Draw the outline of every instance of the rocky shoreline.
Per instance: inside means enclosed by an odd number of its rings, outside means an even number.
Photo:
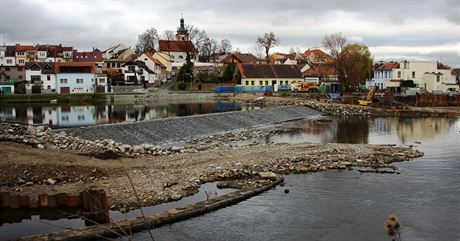
[[[460,108],[454,107],[449,109],[443,108],[417,107],[413,107],[405,105],[398,108],[383,108],[346,104],[331,101],[327,99],[319,100],[308,98],[303,98],[295,96],[291,97],[257,97],[252,94],[240,94],[233,97],[232,101],[236,103],[251,104],[262,107],[291,106],[301,105],[335,116],[361,116],[365,117],[378,116],[412,116],[417,117],[440,116],[447,117],[456,116],[460,116]]]

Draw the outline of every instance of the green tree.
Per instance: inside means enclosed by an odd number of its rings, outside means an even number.
[[[372,67],[372,56],[367,46],[362,44],[348,43],[347,39],[340,33],[334,33],[323,37],[322,44],[324,48],[328,49],[330,56],[331,54],[332,59],[330,64],[336,69],[339,81],[343,84],[345,91],[353,91],[361,84],[371,77]]]
[[[193,63],[191,62],[185,62],[181,68],[179,70],[177,77],[178,82],[181,83],[188,83],[193,81],[193,73],[192,69],[193,67]]]

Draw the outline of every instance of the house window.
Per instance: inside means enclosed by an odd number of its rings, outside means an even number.
[[[268,86],[269,85],[269,81],[265,81],[265,85]]]
[[[180,54],[179,59],[183,59],[183,56],[181,55]]]
[[[263,81],[259,81],[259,85],[263,85]]]
[[[440,75],[437,75],[436,77],[436,81],[439,82],[440,82]]]
[[[18,80],[23,80],[23,76],[21,75],[19,75],[18,78]]]
[[[39,75],[32,75],[31,78],[32,83],[39,81],[41,81],[41,76]]]
[[[68,115],[64,115],[61,117],[62,121],[69,121],[69,116]]]
[[[6,71],[10,71],[10,68],[8,67],[5,68]]]
[[[20,56],[24,56],[24,52],[17,52],[17,55]]]
[[[134,70],[135,72],[135,66],[128,66],[128,70],[133,72]]]
[[[80,121],[85,120],[85,116],[83,115],[78,115],[77,117],[78,121]]]
[[[79,84],[83,84],[83,79],[76,79],[76,83]]]
[[[245,85],[249,85],[249,81],[245,81]]]
[[[6,75],[5,79],[8,80],[12,79],[9,77],[11,76]]]
[[[401,78],[401,71],[398,71],[397,73],[397,77],[400,78]]]
[[[60,79],[60,83],[63,84],[67,84],[67,79]]]
[[[49,85],[48,84],[47,89],[51,89],[51,86]]]
[[[254,81],[251,81],[251,85],[253,86],[254,85]]]
[[[51,80],[51,76],[49,75],[47,75],[47,80],[50,81]]]
[[[19,59],[18,63],[19,61],[19,64],[24,64],[26,62],[22,59]]]
[[[17,67],[19,68],[16,70],[21,71],[24,69],[22,67]]]
[[[8,64],[12,64],[12,59],[7,59],[6,62]]]
[[[412,78],[415,78],[415,71],[413,71],[412,74]]]
[[[99,83],[105,83],[105,81],[102,77],[100,80],[99,78]]]

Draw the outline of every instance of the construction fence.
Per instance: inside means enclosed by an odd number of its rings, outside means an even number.
[[[419,107],[439,107],[456,106],[460,106],[460,94],[451,95],[447,94],[430,94],[426,93],[420,94],[419,92],[416,96],[416,103],[415,105]]]
[[[283,91],[290,90],[290,85],[278,85],[274,86],[268,85],[266,86],[217,86],[215,90],[216,93],[249,93],[264,92]]]

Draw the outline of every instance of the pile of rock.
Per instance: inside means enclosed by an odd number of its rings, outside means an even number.
[[[282,130],[272,129],[251,129],[247,130],[243,130],[238,132],[230,132],[220,133],[212,135],[202,137],[198,137],[186,142],[193,144],[207,145],[211,143],[223,143],[243,141],[258,138],[260,138],[276,134],[282,133]]]
[[[65,131],[55,132],[49,128],[45,130],[21,124],[0,123],[0,140],[10,141],[27,144],[42,149],[62,149],[79,152],[95,154],[96,157],[104,155],[97,155],[100,154],[112,153],[117,155],[108,155],[113,158],[113,157],[118,155],[122,156],[135,157],[142,155],[171,155],[183,153],[194,153],[208,148],[203,147],[199,148],[195,148],[190,146],[180,147],[173,147],[163,148],[159,146],[148,144],[136,145],[132,146],[109,139],[91,141],[68,135]]]
[[[383,168],[396,170],[397,168],[390,164],[396,161],[404,161],[423,156],[423,153],[411,148],[399,148],[395,147],[393,153],[388,153],[386,148],[375,147],[376,152],[372,155],[366,156],[343,154],[333,154],[336,153],[346,153],[344,150],[336,148],[328,150],[323,150],[316,153],[306,154],[299,156],[291,155],[288,153],[282,158],[262,164],[256,160],[249,160],[245,163],[233,162],[223,166],[217,166],[211,163],[199,178],[203,182],[226,180],[237,180],[254,177],[264,172],[271,172],[279,174],[296,174],[321,171],[335,169],[352,169],[353,167],[368,168],[375,170]]]
[[[381,110],[377,110],[374,108],[362,106],[343,104],[322,102],[314,100],[310,100],[298,98],[292,98],[288,97],[284,98],[280,97],[264,97],[254,98],[254,96],[248,95],[239,95],[235,97],[234,96],[233,101],[237,103],[246,103],[264,107],[284,106],[291,105],[303,105],[316,110],[333,115],[338,116],[347,116],[351,115],[360,116],[367,116],[375,114],[382,114]]]

